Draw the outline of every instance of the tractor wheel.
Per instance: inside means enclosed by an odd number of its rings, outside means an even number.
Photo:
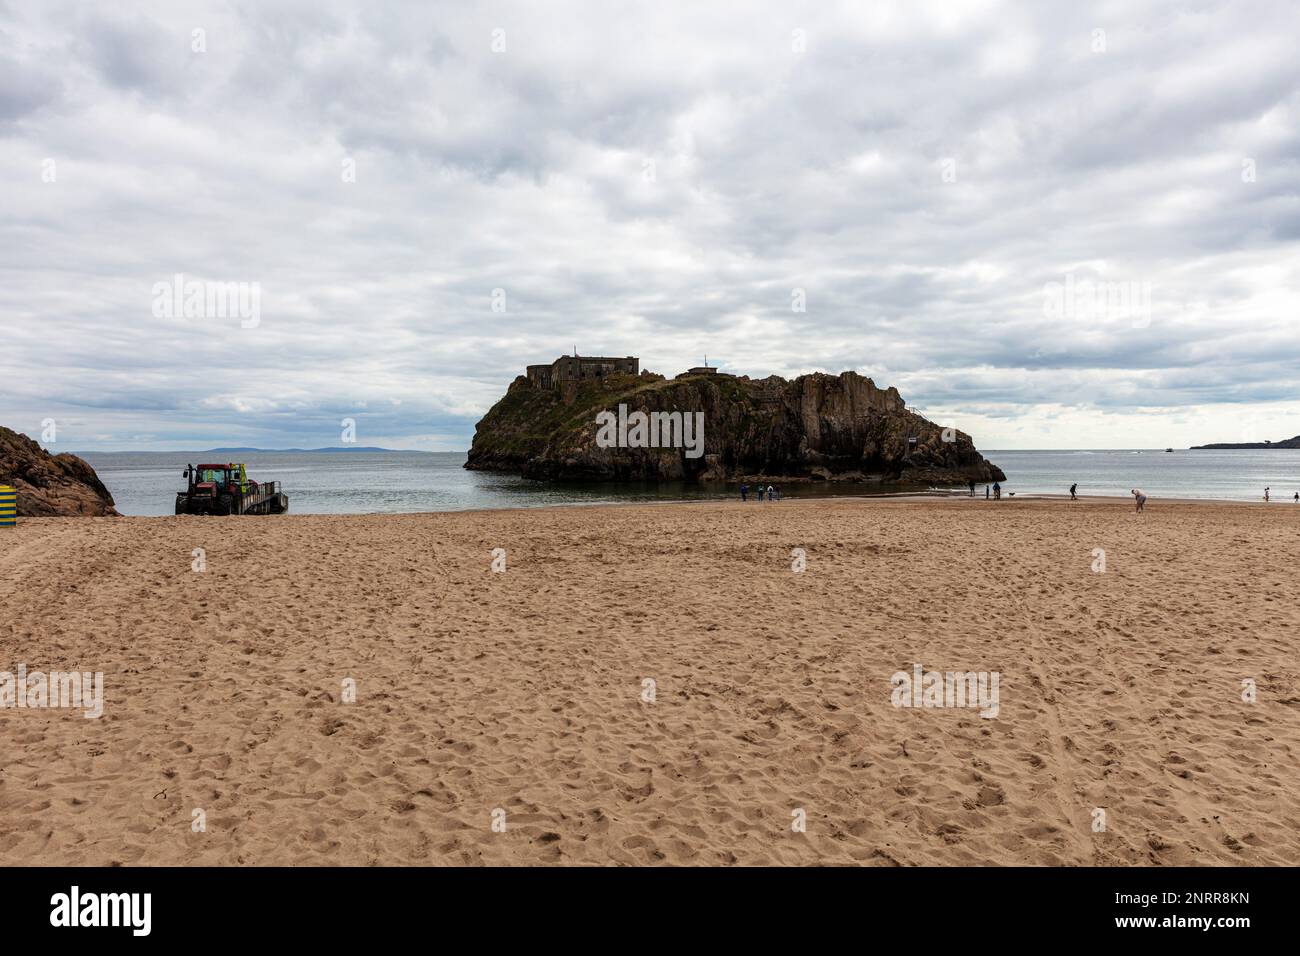
[[[186,500],[184,496],[178,495],[175,505],[175,515],[182,515],[186,513]]]
[[[228,495],[222,495],[219,499],[216,505],[215,513],[220,516],[228,516],[232,514],[233,508],[233,498]]]

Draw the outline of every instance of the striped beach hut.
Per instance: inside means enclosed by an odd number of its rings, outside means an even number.
[[[13,527],[16,522],[16,489],[11,486],[0,484],[0,527]]]

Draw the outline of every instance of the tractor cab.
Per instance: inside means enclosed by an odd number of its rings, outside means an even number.
[[[257,483],[248,481],[245,466],[242,462],[241,463],[209,464],[189,465],[182,474],[188,481],[188,494],[193,497],[219,497],[223,495],[243,495],[257,490]]]

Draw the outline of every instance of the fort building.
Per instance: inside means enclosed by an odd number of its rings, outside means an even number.
[[[639,358],[634,356],[622,357],[603,357],[575,356],[562,356],[549,364],[528,365],[526,369],[526,376],[534,385],[545,388],[557,388],[564,382],[602,379],[614,375],[639,375]]]

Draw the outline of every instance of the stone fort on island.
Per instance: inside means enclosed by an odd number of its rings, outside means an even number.
[[[562,356],[549,364],[535,364],[526,366],[526,377],[536,386],[546,388],[559,388],[564,382],[596,380],[615,375],[639,375],[639,358],[634,356],[618,357],[603,357],[581,356],[575,353],[571,356]],[[705,365],[688,369],[686,375],[716,374],[716,368]]]
[[[564,382],[600,379],[613,375],[639,375],[639,358],[631,356],[625,357],[601,357],[575,356],[561,356],[552,363],[529,365],[526,370],[527,378],[538,387],[558,387]]]

